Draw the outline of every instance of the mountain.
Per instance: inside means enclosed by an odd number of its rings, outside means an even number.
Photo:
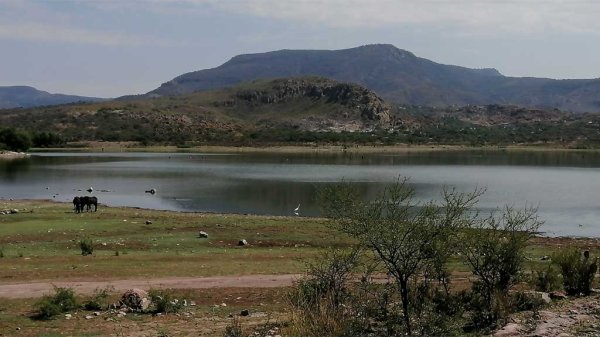
[[[179,94],[223,88],[252,80],[304,76],[318,76],[363,85],[390,102],[413,105],[439,106],[500,104],[533,107],[547,107],[576,112],[600,112],[600,79],[586,80],[558,80],[543,78],[524,78],[504,76],[495,69],[473,69],[457,66],[440,64],[417,56],[388,44],[379,44],[341,50],[282,50],[255,54],[239,55],[218,67],[183,74],[146,94],[151,97]]]
[[[64,104],[78,102],[82,102],[101,101],[101,98],[77,96],[60,94],[53,94],[43,91],[38,90],[32,87],[26,86],[0,86],[0,109],[23,107],[24,108],[37,106],[54,105]]]

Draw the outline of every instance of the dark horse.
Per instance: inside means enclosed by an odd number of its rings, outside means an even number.
[[[76,213],[80,213],[83,209],[83,204],[80,196],[75,196],[73,200],[74,209]]]
[[[94,207],[94,212],[97,211],[97,207],[98,201],[96,197],[94,196],[88,197],[90,196],[82,196],[81,198],[80,196],[81,206],[81,211],[83,211],[83,207],[86,206],[86,210],[88,211],[92,210],[91,209],[92,204]]]

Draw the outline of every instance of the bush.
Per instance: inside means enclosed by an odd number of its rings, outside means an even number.
[[[5,148],[12,151],[26,151],[31,147],[32,143],[31,137],[27,133],[10,128],[0,130],[0,148]]]
[[[34,318],[44,320],[46,320],[54,318],[60,314],[66,312],[76,309],[78,306],[76,298],[73,290],[69,288],[54,287],[56,293],[52,296],[44,296],[36,305],[37,309]]]
[[[108,287],[101,289],[96,289],[93,296],[84,304],[84,308],[91,311],[98,310],[103,310],[108,307],[107,299],[109,298],[111,292],[114,288]]]
[[[81,250],[81,254],[84,256],[90,255],[92,254],[94,249],[92,240],[88,239],[83,239],[79,242],[79,246]]]
[[[166,290],[161,290],[151,289],[149,292],[149,296],[151,301],[155,308],[155,313],[176,313],[180,311],[183,307],[183,302],[174,297],[173,292]]]
[[[499,215],[493,215],[475,222],[471,230],[465,233],[460,248],[467,264],[476,278],[472,289],[473,293],[473,315],[475,325],[484,328],[487,323],[490,328],[495,326],[498,321],[507,317],[511,310],[509,294],[510,289],[518,282],[521,275],[525,259],[525,250],[528,241],[537,231],[541,223],[537,218],[536,210],[529,208],[517,210],[508,207]]]
[[[548,264],[545,269],[534,271],[532,275],[532,284],[537,291],[548,292],[556,290],[560,288],[560,277],[559,273],[556,269],[552,264]]]
[[[591,259],[590,256],[589,251],[586,251],[582,254],[577,248],[571,248],[562,251],[554,255],[552,261],[560,267],[562,275],[564,290],[569,295],[588,295],[590,294],[598,264],[598,259]]]

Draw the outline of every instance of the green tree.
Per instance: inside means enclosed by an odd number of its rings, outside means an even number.
[[[493,324],[510,311],[508,297],[508,292],[519,279],[525,260],[525,250],[528,241],[537,231],[542,222],[538,220],[536,209],[528,208],[517,210],[507,206],[500,215],[494,213],[485,218],[473,217],[469,231],[461,233],[461,249],[466,263],[477,278],[473,288],[475,296],[480,295],[478,307],[475,311],[477,318],[473,321],[482,327]]]
[[[32,143],[31,137],[27,133],[11,128],[10,128],[0,130],[0,148],[4,147],[5,148],[12,151],[26,151],[31,147]]]
[[[326,216],[330,218],[334,227],[356,239],[360,244],[372,251],[395,281],[402,303],[402,312],[405,330],[408,335],[412,335],[413,312],[419,307],[418,302],[424,299],[413,295],[418,288],[423,288],[431,279],[436,279],[441,283],[448,283],[447,273],[444,267],[447,259],[455,249],[457,235],[472,223],[471,210],[482,192],[478,191],[471,193],[459,193],[454,190],[443,190],[441,203],[432,202],[421,203],[414,201],[414,189],[408,186],[406,178],[386,188],[378,198],[371,202],[362,201],[356,188],[346,182],[323,190],[319,198]]]

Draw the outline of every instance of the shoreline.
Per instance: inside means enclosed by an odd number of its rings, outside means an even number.
[[[233,154],[248,153],[271,153],[294,154],[380,154],[438,152],[479,151],[500,152],[569,152],[600,153],[600,148],[584,149],[572,148],[557,146],[538,145],[482,146],[450,145],[411,145],[407,144],[389,145],[318,145],[314,144],[292,145],[239,146],[215,145],[207,145],[186,147],[170,146],[144,146],[131,142],[90,142],[85,147],[76,146],[57,148],[33,148],[29,151],[33,153],[56,152],[85,152],[96,153],[135,152],[158,153],[229,153]],[[25,157],[30,156],[25,153]]]
[[[31,155],[30,154],[23,152],[4,151],[0,151],[0,160],[11,160],[27,158]]]
[[[238,217],[243,217],[268,220],[301,219],[319,221],[327,221],[327,218],[320,216],[303,216],[299,217],[287,215],[258,214],[242,213],[228,213],[205,211],[184,211],[164,209],[157,209],[132,206],[112,205],[98,204],[105,208],[122,209],[132,211],[158,212],[191,215],[229,217],[227,216]],[[591,240],[595,241],[600,247],[600,236],[563,235],[553,236],[548,235],[548,231],[537,231],[534,236],[534,241],[539,240],[558,240],[556,241],[567,240],[582,241]],[[18,204],[29,203],[42,203],[60,205],[71,205],[70,201],[61,201],[50,199],[13,199],[0,197],[0,206],[4,203],[14,203]],[[3,211],[2,207],[0,207],[0,211]]]

